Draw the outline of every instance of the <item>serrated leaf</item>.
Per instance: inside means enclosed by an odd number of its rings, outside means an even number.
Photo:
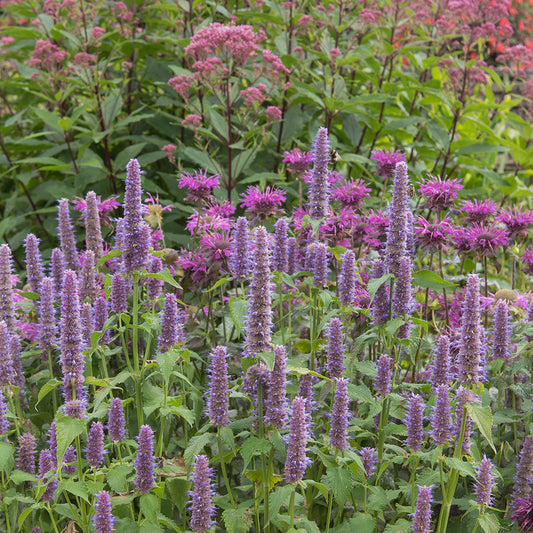
[[[146,278],[151,278],[161,280],[178,289],[183,288],[179,284],[174,278],[167,267],[165,269],[157,273],[150,273],[145,270],[141,270],[141,277]],[[181,300],[177,299],[177,303],[184,304]]]
[[[232,278],[221,278],[211,287],[202,291],[204,293],[208,293],[213,291],[220,286],[232,280],[230,279]]]
[[[132,467],[128,465],[115,465],[107,474],[106,478],[110,488],[117,493],[121,493],[125,491],[127,487],[126,483],[126,479],[129,474],[133,471]]]
[[[434,272],[427,270],[421,270],[413,273],[413,283],[418,286],[424,288],[429,288],[433,290],[438,292],[444,288],[455,288],[456,284],[445,280],[438,275]]]
[[[57,447],[57,463],[58,465],[62,464],[64,454],[69,445],[73,442],[75,438],[81,434],[85,429],[86,425],[86,421],[84,418],[83,420],[66,416],[63,416],[55,420]]]
[[[479,516],[478,521],[479,524],[485,533],[498,533],[500,530],[500,526],[498,518],[495,514],[485,512]]]
[[[157,354],[156,358],[159,368],[164,379],[167,384],[173,371],[180,354],[176,349],[172,349],[166,352]]]
[[[19,470],[15,470],[11,473],[10,478],[10,479],[15,485],[28,481],[35,482],[36,478],[36,476],[32,474]]]
[[[246,300],[242,298],[237,298],[234,296],[232,296],[229,301],[229,306],[230,312],[237,336],[240,336],[241,331],[244,324],[244,319],[247,313],[247,309],[248,305]]]
[[[265,362],[267,369],[271,372],[273,369],[275,362],[275,355],[273,351],[271,352],[259,352],[255,355],[258,356]]]
[[[64,490],[74,495],[82,498],[89,503],[89,492],[87,486],[84,482],[75,481],[71,480],[64,480],[59,483],[58,488],[60,490]]]
[[[291,494],[294,489],[293,485],[284,485],[276,488],[269,496],[269,514],[270,520],[274,519],[277,514],[278,514],[281,507],[284,503],[288,505],[288,502]],[[327,494],[327,488],[326,491]]]
[[[56,388],[61,385],[62,382],[56,379],[50,379],[39,391],[38,396],[38,400],[36,404],[36,407],[40,402],[41,400],[50,392]]]
[[[212,439],[213,435],[209,433],[205,433],[203,434],[194,436],[189,440],[189,444],[184,453],[184,457],[185,463],[187,467],[193,462],[195,458],[204,448]]]
[[[106,262],[116,257],[123,255],[124,252],[120,250],[116,249],[112,250],[108,253],[102,256],[97,263],[96,268],[100,267],[102,265]]]
[[[158,510],[158,497],[154,494],[143,494],[140,498],[140,507],[143,514],[148,521],[153,525],[158,526],[158,520],[157,516]]]
[[[248,507],[242,507],[237,509],[227,509],[222,514],[227,533],[248,533],[252,525],[252,518],[251,509]]]
[[[495,453],[497,453],[492,438],[492,434],[491,434],[493,422],[492,414],[490,406],[482,406],[476,403],[468,403],[466,406],[468,413],[470,417],[479,430],[489,443]]]
[[[352,478],[350,470],[340,467],[329,467],[327,470],[327,477],[329,482],[335,499],[341,508],[349,498],[352,486]]]
[[[0,471],[8,471],[12,467],[13,463],[14,448],[13,445],[8,442],[4,442],[0,441]]]
[[[398,519],[394,524],[390,524],[385,527],[384,533],[409,533],[412,529],[412,522],[405,519]]]
[[[373,533],[376,526],[376,518],[369,514],[365,513],[358,513],[348,521],[335,528],[330,530],[331,533],[351,533],[355,532],[360,533]]]
[[[268,453],[272,447],[271,442],[265,439],[261,439],[257,437],[249,437],[243,444],[240,449],[240,453],[243,458],[244,463],[243,470],[246,469],[252,457],[255,455]]]
[[[369,295],[370,303],[372,301],[376,293],[381,286],[389,281],[394,278],[394,274],[385,274],[379,278],[371,279],[368,282],[367,288]]]
[[[444,460],[446,465],[458,471],[461,475],[465,476],[476,477],[475,469],[472,463],[466,462],[460,459],[451,457],[446,457]]]

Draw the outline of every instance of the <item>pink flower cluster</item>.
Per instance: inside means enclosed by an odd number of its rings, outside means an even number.
[[[36,44],[31,58],[28,63],[30,67],[42,69],[49,72],[51,71],[55,71],[61,68],[68,56],[68,52],[61,50],[59,46],[47,40],[38,40]]]

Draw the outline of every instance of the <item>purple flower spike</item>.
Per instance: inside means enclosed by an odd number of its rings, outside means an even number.
[[[476,502],[483,507],[491,506],[493,502],[492,491],[494,484],[493,464],[490,459],[489,459],[484,455],[479,467],[478,466],[475,488],[476,498]]]
[[[520,457],[516,472],[512,495],[512,499],[523,498],[527,498],[531,492],[530,484],[533,482],[533,437],[530,435],[526,435],[524,439],[523,445],[520,453]]]
[[[517,522],[521,532],[529,532],[533,530],[533,491],[530,491],[529,496],[523,497],[518,497],[511,508],[513,512],[511,519]]]
[[[179,326],[180,318],[178,310],[177,300],[175,294],[167,293],[165,297],[165,303],[163,309],[161,324],[161,332],[158,341],[158,351],[162,353],[166,352],[183,340],[179,336]]]
[[[432,514],[431,510],[432,496],[432,486],[418,486],[418,496],[416,504],[412,527],[414,533],[430,533],[433,529],[431,522]]]
[[[95,515],[93,519],[93,522],[96,533],[112,533],[114,529],[115,518],[111,512],[112,508],[109,493],[106,491],[101,491],[96,494],[97,500],[95,504]]]
[[[287,274],[291,275],[300,270],[299,259],[299,251],[296,239],[295,237],[290,237],[288,240],[288,265]]]
[[[83,348],[88,348],[91,344],[91,335],[95,332],[94,317],[93,308],[91,304],[87,302],[81,305],[80,312],[80,316],[82,327],[82,342]]]
[[[326,287],[328,279],[328,254],[326,245],[322,243],[316,243],[315,248],[314,275],[314,283],[316,287],[322,288]]]
[[[341,271],[341,275],[339,281],[339,298],[342,305],[349,306],[353,305],[355,297],[356,280],[355,273],[355,255],[353,251],[349,250],[343,255],[343,259]]]
[[[409,403],[407,411],[406,423],[407,431],[407,438],[406,443],[409,448],[414,451],[419,451],[421,448],[424,440],[423,425],[423,417],[424,407],[421,396],[416,394],[412,394],[409,399]]]
[[[9,429],[9,422],[6,416],[7,412],[7,407],[4,395],[0,389],[0,435],[7,433]]]
[[[103,431],[103,426],[101,422],[96,422],[92,424],[87,439],[86,458],[88,463],[91,468],[98,468],[103,464],[105,451],[104,452]]]
[[[0,387],[14,385],[16,380],[16,373],[13,356],[11,350],[10,341],[11,343],[11,335],[5,321],[1,319],[0,324]]]
[[[98,297],[99,291],[96,278],[95,261],[95,257],[94,252],[90,251],[85,252],[83,256],[83,263],[81,268],[79,284],[80,298],[82,302],[87,299],[93,301]]]
[[[394,274],[397,278],[400,266],[400,259],[407,255],[407,224],[408,198],[407,194],[408,180],[408,168],[406,162],[401,162],[396,165],[392,200],[389,206],[389,224],[387,236],[386,251],[385,249],[386,263],[388,272]]]
[[[35,472],[36,439],[31,433],[24,433],[18,436],[19,445],[18,454],[16,461],[16,468],[25,472],[32,474]]]
[[[312,411],[316,408],[316,401],[314,400],[313,381],[313,374],[306,374],[300,377],[300,382],[298,396],[304,399],[305,403],[305,408],[307,416],[311,416]]]
[[[440,335],[434,358],[434,364],[432,378],[433,389],[436,390],[438,386],[443,384],[447,385],[449,381],[450,353],[450,339],[445,335]]]
[[[141,494],[150,492],[155,482],[154,469],[154,455],[153,432],[149,425],[142,425],[137,439],[138,443],[137,457],[135,462],[136,474],[136,479],[135,484]]]
[[[281,218],[277,220],[275,227],[275,241],[272,258],[273,269],[279,272],[288,272],[288,244],[287,229],[288,227],[286,219]]]
[[[121,313],[127,311],[127,294],[126,283],[123,276],[119,271],[113,275],[111,289],[111,309],[116,313]]]
[[[40,452],[39,461],[39,477],[44,485],[48,480],[48,484],[42,497],[41,496],[42,501],[49,501],[53,500],[55,491],[58,485],[57,479],[51,477],[54,474],[46,475],[55,468],[55,461],[54,461],[50,450],[45,449]]]
[[[60,248],[54,248],[51,255],[50,276],[54,282],[54,292],[57,297],[61,294],[62,284],[62,280],[63,274],[65,270],[65,262],[63,253]]]
[[[358,452],[362,459],[363,465],[365,472],[365,478],[368,480],[373,475],[376,463],[377,464],[376,449],[367,447],[362,447]]]
[[[66,268],[75,271],[79,270],[79,262],[78,251],[76,247],[76,241],[73,228],[70,217],[69,210],[69,200],[64,198],[59,200],[58,215],[58,230],[61,250],[63,254]]]
[[[148,295],[149,300],[153,301],[157,299],[161,293],[162,289],[164,285],[164,281],[159,279],[151,278],[147,278],[146,283]],[[163,269],[163,264],[161,258],[156,256],[152,256],[149,261],[149,265],[148,270],[149,273],[160,273]]]
[[[71,270],[66,270],[63,279],[63,289],[61,303],[61,322],[60,359],[63,375],[63,391],[65,402],[73,400],[84,403],[85,399],[83,374],[85,365],[85,358],[82,351],[82,346],[79,299],[77,285],[77,275]]]
[[[233,240],[229,262],[230,270],[236,281],[243,281],[247,279],[251,271],[251,263],[249,237],[248,220],[244,217],[238,217],[233,235]]]
[[[111,402],[108,412],[108,423],[107,428],[109,436],[114,442],[121,442],[125,437],[125,421],[122,402],[121,398],[114,398]]]
[[[66,450],[63,459],[63,472],[67,475],[73,475],[77,470],[77,456],[76,449],[73,445],[69,445]]]
[[[440,384],[437,388],[436,394],[437,394],[436,404],[431,422],[431,435],[434,442],[438,445],[442,445],[448,441],[450,437],[450,413],[449,388],[447,384]]]
[[[377,393],[383,397],[388,395],[391,390],[391,380],[392,378],[390,366],[391,364],[391,359],[386,355],[384,354],[380,356],[377,365],[377,375],[374,384]]]
[[[336,380],[336,388],[331,416],[330,437],[330,441],[332,446],[340,451],[344,451],[348,446],[348,441],[347,443],[349,420],[347,386],[347,380],[341,378]]]
[[[456,391],[455,422],[453,429],[453,433],[457,443],[459,441],[462,427],[464,408],[466,404],[475,402],[476,398],[475,394],[461,386]],[[468,414],[466,414],[465,423],[465,427],[462,451],[463,454],[468,454],[470,450],[470,440],[472,429],[472,422]]]
[[[229,422],[228,412],[229,406],[228,373],[227,356],[227,351],[226,347],[218,346],[213,351],[211,355],[211,363],[209,368],[210,380],[207,401],[207,412],[211,423],[216,427],[225,427]]]
[[[38,294],[40,291],[40,286],[44,276],[43,271],[41,256],[39,249],[39,240],[35,235],[31,233],[27,235],[25,242],[26,254],[27,284],[28,283],[31,291]]]
[[[413,303],[411,282],[412,278],[411,273],[411,260],[409,256],[405,256],[400,259],[398,268],[397,281],[394,287],[393,300],[392,304],[393,310],[393,316],[402,317],[411,313]],[[407,319],[406,323],[401,325],[397,332],[398,339],[404,339],[408,338],[411,327],[411,321]]]
[[[94,304],[94,323],[95,331],[101,331],[104,327],[105,323],[109,317],[108,306],[107,300],[103,296],[99,296],[96,300]],[[100,339],[99,343],[103,345],[108,344],[110,337],[110,331],[108,328]]]
[[[14,297],[11,262],[12,256],[11,250],[7,244],[2,244],[0,247],[0,320],[4,320],[11,331],[15,330],[15,316]]]
[[[286,360],[287,356],[285,347],[277,344],[274,348],[275,360],[273,369],[270,377],[269,394],[266,402],[266,414],[265,418],[267,423],[280,430],[284,428],[288,420],[286,386]]]
[[[386,324],[389,319],[390,307],[390,301],[389,294],[390,290],[389,283],[386,282],[380,286],[376,292],[372,304],[372,308],[373,324],[378,326]],[[379,258],[374,261],[372,275],[372,279],[380,279],[385,273],[385,265],[382,259]]]
[[[509,312],[508,303],[504,300],[499,300],[496,304],[494,314],[493,343],[493,357],[503,359],[504,361],[508,361],[510,357],[510,342],[511,332]]]
[[[314,140],[312,153],[313,159],[312,180],[309,191],[310,215],[312,219],[318,219],[326,217],[329,205],[329,196],[328,165],[330,158],[330,142],[328,138],[328,132],[326,128],[320,127]]]
[[[212,469],[209,466],[209,462],[207,456],[203,455],[198,455],[195,461],[193,479],[193,490],[188,493],[191,497],[190,503],[191,517],[189,525],[192,531],[199,533],[205,533],[211,529],[215,523],[213,519],[215,508],[213,503],[214,491],[211,484]]]
[[[467,283],[463,311],[461,319],[460,341],[458,361],[459,365],[459,373],[458,377],[460,382],[473,384],[479,382],[479,368],[482,355],[481,344],[482,333],[480,303],[480,285],[478,276],[474,274],[468,274]]]
[[[328,340],[327,363],[328,372],[331,378],[341,378],[345,369],[344,362],[345,357],[344,350],[344,345],[342,327],[342,321],[338,318],[335,317],[330,320],[328,330]]]
[[[253,267],[252,280],[249,289],[248,314],[246,328],[245,352],[253,356],[258,353],[271,350],[272,313],[271,306],[271,276],[268,234],[264,226],[258,226],[255,231],[255,247],[253,257]]]
[[[57,344],[57,333],[54,302],[55,294],[54,296],[53,278],[46,277],[42,280],[40,293],[39,316],[39,347],[44,351],[48,351],[54,349]]]
[[[102,257],[103,253],[103,241],[101,232],[100,213],[99,215],[98,200],[95,191],[89,191],[86,196],[86,208],[84,213],[86,238],[86,249],[93,252],[97,262]]]
[[[293,399],[289,438],[285,468],[285,477],[288,483],[294,483],[302,480],[306,469],[311,460],[306,456],[307,446],[307,441],[309,433],[309,418],[306,412],[306,400],[298,396]]]

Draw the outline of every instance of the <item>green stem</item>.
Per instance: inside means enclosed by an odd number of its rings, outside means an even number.
[[[224,458],[222,452],[222,441],[220,433],[220,426],[217,431],[217,437],[219,452],[221,467],[226,487],[229,496],[234,510],[237,506],[232,492],[230,483],[228,477]]]
[[[295,527],[294,526],[294,509],[295,497],[296,487],[297,486],[293,485],[293,490],[291,493],[289,504],[290,527],[291,528]]]

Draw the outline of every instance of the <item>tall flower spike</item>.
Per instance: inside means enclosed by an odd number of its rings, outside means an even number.
[[[124,202],[124,235],[121,248],[124,253],[123,255],[124,265],[126,272],[130,272],[147,267],[149,248],[150,244],[145,229],[146,224],[143,220],[143,214],[144,208],[142,203],[141,172],[139,164],[136,159],[131,159],[126,167],[127,172]]]
[[[113,312],[118,313],[127,312],[127,292],[125,279],[121,273],[118,272],[113,275],[111,289],[111,308]]]
[[[64,198],[59,200],[58,215],[58,230],[61,250],[63,254],[66,268],[75,271],[79,270],[79,262],[78,251],[76,247],[76,241],[73,228],[70,217],[69,210],[69,203],[68,199]]]
[[[254,356],[258,353],[271,350],[272,313],[271,306],[271,276],[268,234],[264,226],[258,226],[255,231],[255,247],[253,257],[253,267],[252,280],[249,287],[248,314],[246,328],[245,353]]]
[[[32,474],[34,474],[35,470],[36,438],[30,433],[24,433],[18,436],[19,447],[16,462],[16,468],[25,472]]]
[[[347,443],[349,420],[347,386],[347,380],[341,378],[336,380],[336,388],[331,416],[330,434],[330,442],[333,447],[340,451],[344,451],[348,446],[348,441]]]
[[[530,485],[533,481],[533,436],[529,435],[526,435],[521,449],[519,461],[514,479],[515,480],[513,488],[512,497],[514,501],[517,497],[527,498],[531,491]]]
[[[377,373],[376,378],[374,382],[374,386],[377,393],[383,397],[388,395],[391,390],[391,379],[392,379],[390,366],[391,364],[391,359],[386,355],[384,354],[380,356],[377,365]]]
[[[11,339],[11,335],[5,321],[1,319],[0,324],[0,387],[14,385],[16,378],[16,372],[10,345]]]
[[[63,376],[63,392],[65,403],[77,400],[78,405],[70,404],[72,414],[80,415],[79,419],[83,417],[85,403],[84,376],[85,358],[82,351],[82,346],[79,299],[77,285],[77,277],[74,271],[68,269],[63,276],[63,288],[61,302],[61,323],[60,360]]]
[[[423,427],[423,417],[424,407],[422,397],[416,394],[411,394],[409,401],[406,420],[407,434],[407,438],[406,443],[409,448],[414,451],[418,451],[421,449],[424,438]]]
[[[329,205],[329,196],[328,165],[330,158],[330,142],[328,138],[328,133],[326,128],[321,127],[318,131],[313,144],[313,160],[312,179],[309,190],[310,214],[311,218],[318,219],[326,217]]]
[[[227,351],[226,347],[218,346],[213,351],[211,355],[211,362],[209,368],[210,382],[208,390],[207,403],[207,412],[211,423],[216,427],[225,427],[229,422],[228,412],[229,408],[229,401],[228,378]]]
[[[344,345],[342,327],[342,323],[340,319],[335,317],[330,320],[328,330],[327,366],[330,378],[342,378],[345,366],[344,363],[345,356],[344,351]]]
[[[90,428],[87,440],[86,457],[88,463],[91,468],[98,468],[103,464],[105,451],[104,452],[103,431],[103,426],[101,422],[94,422]]]
[[[432,514],[431,510],[432,496],[432,486],[418,486],[418,496],[416,504],[412,527],[414,533],[430,533],[433,529],[431,522]]]
[[[108,410],[108,423],[107,428],[109,436],[114,442],[121,442],[125,437],[125,421],[122,402],[121,398],[113,398],[113,399]]]
[[[287,229],[288,227],[287,222],[283,217],[277,220],[275,227],[275,239],[272,258],[273,265],[273,269],[279,272],[288,272],[288,242]]]
[[[109,317],[108,306],[107,300],[103,296],[99,296],[96,300],[94,304],[94,325],[95,331],[101,331],[104,327],[105,323]],[[108,344],[110,337],[110,329],[107,329],[103,335],[100,339],[99,343],[103,345]]]
[[[285,347],[277,344],[274,348],[275,361],[273,369],[270,376],[269,394],[266,402],[266,422],[276,428],[282,430],[285,426],[288,419],[287,405],[286,386],[287,382],[286,375],[286,362],[287,356]]]
[[[161,324],[161,332],[158,341],[158,351],[162,353],[166,352],[183,339],[179,339],[179,329],[178,327],[180,318],[179,315],[177,301],[175,294],[171,293],[167,293],[165,296],[165,302],[162,315]]]
[[[54,296],[53,278],[46,277],[42,280],[40,293],[39,316],[39,347],[46,355],[45,359],[48,360],[47,352],[55,348],[57,344],[57,332],[54,302],[55,294]]]
[[[436,445],[442,445],[450,439],[450,412],[449,389],[447,384],[440,384],[437,388],[436,394],[437,396],[433,416],[431,420],[431,436]]]
[[[11,331],[15,330],[15,317],[14,296],[11,267],[11,262],[12,254],[10,248],[7,244],[2,244],[0,247],[0,320],[4,320]]]
[[[253,414],[257,415],[254,421],[254,429],[258,428],[259,419],[262,415],[264,420],[264,410],[260,411],[259,393],[261,393],[262,403],[265,408],[264,401],[269,396],[270,374],[264,362],[262,360],[257,364],[252,364],[246,372],[243,382],[242,390],[248,395],[254,406]]]
[[[161,293],[165,281],[154,278],[147,278],[146,283],[149,301],[153,301],[157,299]],[[149,260],[148,272],[153,273],[160,273],[163,269],[163,264],[161,258],[156,256],[152,256]]]
[[[358,452],[362,460],[365,473],[365,478],[368,479],[373,476],[375,466],[377,462],[377,457],[375,456],[376,450],[375,448],[363,447]]]
[[[449,337],[444,334],[440,335],[437,347],[435,351],[432,378],[433,389],[436,390],[439,385],[448,384],[449,380],[450,354],[450,344]]]
[[[81,334],[82,332],[82,340],[83,348],[88,348],[91,344],[91,335],[95,332],[94,317],[93,308],[91,304],[87,302],[82,304],[80,310],[80,316],[82,327]]]
[[[7,433],[9,429],[9,422],[6,416],[7,412],[7,407],[4,395],[0,388],[0,435]]]
[[[304,399],[305,404],[305,408],[306,414],[310,417],[312,412],[315,408],[316,402],[314,398],[313,383],[313,374],[306,374],[300,377],[300,382],[298,396]]]
[[[464,408],[466,404],[474,402],[476,399],[475,395],[470,391],[461,386],[456,391],[455,422],[453,429],[454,436],[457,442],[460,440],[461,430],[463,422],[463,415],[466,410]],[[468,414],[466,414],[464,435],[462,449],[462,454],[468,454],[470,450],[470,440],[472,429],[472,422]]]
[[[192,531],[199,533],[205,533],[213,527],[214,523],[213,517],[215,512],[215,508],[213,503],[214,491],[211,484],[212,469],[209,466],[209,461],[206,455],[198,455],[194,464],[193,485],[193,490],[189,492],[191,498],[190,502],[191,516],[189,525]]]
[[[97,298],[99,292],[96,278],[95,261],[95,253],[89,250],[84,253],[83,258],[83,262],[80,274],[79,284],[80,300],[82,302],[86,299],[93,301]]]
[[[387,240],[385,254],[388,273],[393,273],[397,278],[400,265],[400,259],[407,254],[407,235],[406,231],[408,203],[407,189],[408,185],[408,168],[406,162],[400,162],[396,165],[392,199],[389,205],[389,225],[387,235]]]
[[[54,493],[58,485],[57,479],[50,479],[52,474],[48,475],[49,472],[55,468],[55,463],[53,459],[51,451],[49,449],[45,449],[40,452],[39,461],[39,477],[44,485],[48,481],[47,487],[44,493],[41,497],[42,501],[53,501]]]
[[[315,286],[322,288],[326,287],[328,278],[328,255],[327,248],[325,244],[318,242],[315,246],[314,278],[314,282]]]
[[[233,235],[233,239],[230,257],[229,258],[229,265],[231,273],[236,281],[243,281],[247,279],[251,271],[252,266],[251,263],[249,237],[248,220],[244,217],[238,217]]]
[[[339,298],[342,305],[349,306],[353,305],[355,297],[356,280],[355,273],[355,253],[351,250],[349,250],[344,253],[339,284]]]
[[[460,341],[458,362],[459,372],[458,378],[460,382],[472,384],[479,382],[479,368],[482,355],[481,344],[481,337],[482,333],[481,326],[480,295],[480,285],[478,276],[474,274],[469,274],[467,278],[467,283],[463,311],[461,319]]]
[[[26,254],[27,284],[28,283],[31,291],[38,294],[40,291],[41,282],[44,276],[43,271],[41,256],[39,249],[39,240],[35,235],[31,233],[27,235],[25,242]]]
[[[511,330],[509,318],[509,310],[507,302],[502,299],[496,303],[494,314],[493,341],[493,357],[502,359],[505,361],[509,360],[510,356],[510,342]]]
[[[103,256],[103,241],[101,231],[101,227],[97,196],[94,191],[89,191],[86,196],[86,208],[84,213],[84,217],[86,238],[86,249],[92,251],[94,254],[96,262]]]
[[[482,512],[484,511],[484,507],[491,506],[493,501],[492,495],[492,491],[494,484],[494,474],[492,473],[493,465],[490,459],[484,455],[478,468],[475,487],[476,498],[476,502],[483,507]]]
[[[386,324],[389,319],[390,305],[389,288],[389,283],[385,281],[378,289],[375,294],[371,307],[372,310],[373,324],[378,326]],[[372,279],[380,279],[385,273],[385,265],[382,259],[380,257],[374,261],[372,273]]]
[[[11,336],[9,346],[9,351],[10,351],[13,363],[14,376],[14,380],[13,385],[20,387],[20,394],[24,396],[25,384],[25,378],[24,373],[22,368],[21,355],[21,351],[20,336],[16,333]]]
[[[54,282],[54,292],[56,297],[60,297],[62,286],[62,279],[65,269],[65,262],[63,253],[60,248],[54,248],[51,255],[50,276]]]
[[[413,304],[411,283],[412,279],[411,272],[411,260],[409,256],[405,256],[400,259],[397,276],[397,281],[394,286],[393,301],[392,305],[393,309],[393,316],[402,317],[411,313]],[[407,319],[405,324],[403,324],[398,328],[397,333],[398,338],[403,339],[408,338],[411,327],[411,321]]]
[[[289,237],[288,240],[288,263],[287,274],[291,275],[300,270],[299,259],[299,252],[297,242],[295,237]]]
[[[288,483],[294,483],[302,480],[306,469],[311,460],[306,456],[307,447],[307,441],[309,433],[309,418],[306,412],[306,402],[302,397],[298,396],[293,399],[289,437],[285,467],[285,477]]]
[[[95,515],[93,519],[93,522],[96,533],[112,533],[114,529],[115,518],[111,512],[112,508],[109,493],[103,490],[96,494],[97,499],[95,505]]]
[[[137,457],[135,462],[136,478],[135,484],[141,494],[150,492],[155,482],[154,469],[154,456],[153,433],[149,425],[142,425],[137,439],[138,443]]]

